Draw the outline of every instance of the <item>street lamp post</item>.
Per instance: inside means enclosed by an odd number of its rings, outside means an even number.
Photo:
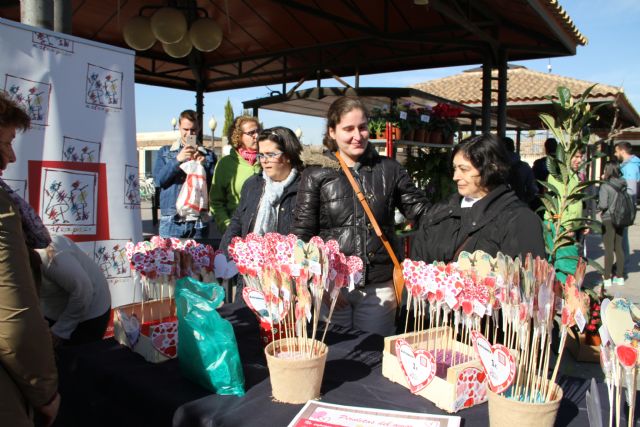
[[[211,131],[211,134],[212,148],[214,144],[214,133],[217,126],[217,122],[214,116],[212,116],[208,124]]]
[[[177,120],[174,116],[171,120],[171,124],[173,128],[174,132],[176,130]]]

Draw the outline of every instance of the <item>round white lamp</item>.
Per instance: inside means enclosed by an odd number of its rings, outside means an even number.
[[[174,116],[171,120],[171,124],[173,128],[174,132],[176,130],[177,120]]]
[[[188,26],[186,18],[180,10],[169,7],[164,7],[155,12],[151,18],[151,29],[156,38],[163,43],[168,44],[174,44],[184,39],[187,32]]]
[[[150,18],[143,16],[136,16],[126,23],[123,29],[123,36],[126,43],[133,49],[141,51],[151,48],[155,43],[156,39],[151,29]]]
[[[163,48],[166,53],[170,56],[174,58],[182,58],[187,56],[191,51],[193,47],[189,38],[185,37],[177,43],[168,44],[166,43],[162,43]]]
[[[300,139],[302,137],[303,133],[301,129],[301,128],[298,127],[294,132],[297,138]]]
[[[218,48],[223,38],[223,33],[221,28],[214,20],[206,18],[201,18],[193,23],[189,31],[189,37],[194,47],[203,52],[209,52]]]

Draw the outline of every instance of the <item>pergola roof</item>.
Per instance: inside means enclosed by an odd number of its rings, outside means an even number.
[[[578,79],[530,70],[521,66],[511,66],[507,72],[507,114],[514,119],[527,123],[534,128],[540,128],[539,112],[551,111],[551,103],[548,97],[557,97],[557,86],[564,86],[570,89],[572,95],[578,96],[595,83]],[[476,107],[482,105],[482,69],[473,69],[451,76],[416,84],[415,88],[441,96],[446,96],[451,99],[469,106]],[[622,126],[640,126],[640,117],[626,96],[622,88],[597,83],[587,100],[591,103],[613,102],[620,110],[619,121]],[[601,119],[598,128],[608,128],[612,124],[614,110],[613,105],[602,110]],[[497,105],[497,95],[492,92],[492,105]]]
[[[584,45],[586,40],[556,0],[430,0],[429,6],[418,6],[411,0],[200,0],[174,0],[178,5],[203,8],[223,28],[224,38],[218,50],[203,54],[194,51],[188,58],[174,59],[167,56],[159,43],[147,51],[139,52],[136,59],[136,82],[190,90],[212,91],[324,78],[334,75],[345,76],[481,63],[486,52],[497,58],[500,51],[506,51],[510,61],[573,55],[578,45]],[[122,26],[150,2],[141,0],[72,0],[73,14],[73,35],[127,48],[122,35]],[[0,0],[0,16],[18,21],[20,17],[19,1],[15,0]],[[167,3],[158,1],[155,5],[159,6]]]
[[[463,130],[471,130],[474,126],[481,127],[481,110],[438,96],[412,88],[377,88],[369,87],[365,88],[339,87],[321,87],[302,90],[286,94],[256,99],[243,102],[243,109],[262,109],[321,117],[326,117],[329,106],[338,98],[344,96],[359,97],[370,111],[375,108],[389,110],[392,103],[399,105],[408,104],[417,107],[432,107],[440,103],[448,103],[463,109],[458,119]],[[526,128],[526,124],[512,120],[508,120],[507,124],[509,128]],[[492,118],[492,127],[496,127],[497,119],[494,114]]]

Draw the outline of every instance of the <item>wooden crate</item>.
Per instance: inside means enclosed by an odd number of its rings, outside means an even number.
[[[586,343],[586,334],[577,332],[570,328],[569,327],[567,334],[567,340],[566,344],[567,348],[577,362],[583,362],[600,363],[600,347],[595,345],[590,345]]]
[[[114,308],[114,338],[121,344],[131,348],[134,351],[140,354],[148,361],[154,363],[158,363],[172,359],[156,349],[152,342],[150,337],[141,332],[137,341],[134,346],[131,346],[118,312],[120,311],[124,313],[129,317],[135,314],[142,326],[162,319],[171,319],[175,320],[175,299],[164,299],[144,302],[144,304],[140,303],[135,303]]]
[[[448,367],[446,371],[446,376],[442,378],[436,375],[430,383],[416,394],[425,398],[432,402],[438,407],[450,413],[485,402],[487,400],[486,381],[480,362],[476,358],[473,348],[462,343],[455,341],[456,350],[463,354],[469,355],[470,359],[468,362]],[[421,333],[408,333],[385,338],[382,370],[383,376],[396,383],[400,384],[409,389],[409,384],[395,353],[396,340],[403,339],[413,346],[414,350],[419,349],[433,348],[433,340],[439,340],[447,328],[442,327],[428,330]]]

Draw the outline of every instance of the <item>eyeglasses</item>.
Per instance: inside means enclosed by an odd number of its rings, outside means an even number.
[[[243,134],[248,136],[253,137],[259,134],[260,131],[259,128],[257,128],[250,131],[246,132],[242,131]]]
[[[268,161],[274,160],[281,156],[281,155],[285,153],[281,152],[275,152],[273,153],[258,153],[255,157],[259,160],[257,161],[270,160]]]

